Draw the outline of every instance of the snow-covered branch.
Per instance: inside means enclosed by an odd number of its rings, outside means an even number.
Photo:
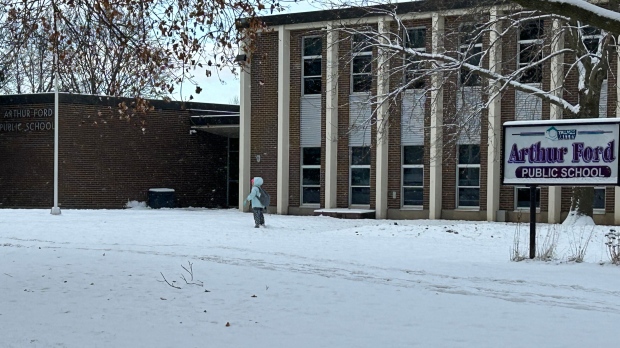
[[[604,8],[585,0],[512,0],[525,8],[534,8],[544,12],[558,14],[587,23],[596,24],[599,28],[616,34],[620,34],[620,13],[609,9]]]
[[[406,75],[408,71],[415,70],[413,77],[401,79],[402,83],[387,92],[394,98],[409,89],[422,85],[430,91],[430,77],[441,73],[445,80],[441,84],[454,84],[457,89],[464,83],[468,83],[468,76],[474,76],[483,94],[487,95],[483,108],[510,88],[539,98],[543,101],[559,106],[567,116],[578,117],[584,114],[582,98],[566,100],[565,93],[557,93],[558,88],[565,89],[561,86],[556,86],[550,91],[547,84],[542,84],[542,69],[549,69],[553,60],[564,62],[565,56],[574,62],[564,71],[562,80],[568,79],[578,66],[579,93],[594,93],[593,98],[599,98],[601,84],[609,69],[609,57],[614,43],[613,36],[604,31],[585,24],[579,24],[562,14],[551,14],[514,6],[514,10],[506,10],[492,20],[479,8],[457,20],[442,36],[447,43],[434,52],[427,48],[412,48],[409,43],[408,22],[395,12],[381,10],[379,14],[391,19],[392,29],[388,32],[378,33],[374,25],[343,25],[337,29],[346,34],[344,41],[355,35],[363,36],[365,45],[373,47],[374,52],[384,52],[393,63],[389,71],[389,78]],[[490,52],[494,48],[514,41],[519,32],[532,30],[531,23],[537,23],[540,37],[517,42],[517,57],[507,57],[508,62],[503,62],[504,66],[512,64],[515,68],[498,71],[489,65]],[[560,32],[549,31],[552,20],[562,23]],[[463,32],[453,25],[470,23],[477,20]],[[537,74],[535,83],[527,76],[532,73]],[[377,96],[377,100],[390,100],[389,96]],[[498,90],[490,91],[490,85],[500,86]],[[560,41],[564,42],[563,37],[567,37],[566,44],[554,45]],[[496,39],[491,42],[491,32]]]

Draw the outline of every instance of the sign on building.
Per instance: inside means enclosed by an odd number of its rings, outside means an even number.
[[[503,123],[503,156],[502,160],[504,185],[525,185],[610,186],[620,184],[618,166],[620,126],[620,119],[581,119],[577,120],[515,121]]]
[[[54,129],[53,120],[54,113],[52,108],[20,108],[16,109],[0,110],[0,133],[19,132],[48,131]]]

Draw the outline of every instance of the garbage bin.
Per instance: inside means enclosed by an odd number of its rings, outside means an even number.
[[[153,188],[149,189],[148,196],[148,206],[154,209],[165,208],[175,208],[176,201],[175,194],[175,190],[168,188]]]

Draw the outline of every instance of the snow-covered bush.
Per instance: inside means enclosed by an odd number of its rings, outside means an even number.
[[[561,234],[567,236],[569,240],[569,254],[567,260],[570,262],[574,262],[579,263],[583,262],[590,242],[594,233],[594,226],[583,226],[578,230],[580,231],[578,235],[574,232],[574,229],[571,229],[571,232],[566,231],[566,233]],[[563,230],[566,230],[565,226]]]
[[[550,226],[543,236],[541,229],[538,230],[536,234],[536,254],[535,259],[545,261],[549,261],[555,258],[559,236],[559,226]],[[510,252],[510,257],[511,261],[519,262],[529,258],[529,232],[522,235],[521,231],[523,224],[517,223],[512,246]]]
[[[521,235],[521,223],[517,223],[513,240],[513,245],[510,251],[510,256],[511,261],[519,262],[524,260],[528,258],[528,250],[523,250],[522,243],[525,244],[525,241],[522,241]]]
[[[610,229],[610,231],[604,236],[607,238],[607,242],[604,243],[607,247],[608,254],[612,263],[617,265],[620,264],[620,243],[618,238],[620,234],[614,229]]]
[[[537,233],[536,238],[537,240],[536,244],[537,248],[536,255],[536,259],[543,261],[548,261],[552,260],[556,257],[556,253],[559,236],[559,227],[555,225],[547,227],[545,236],[543,238],[542,233]]]
[[[130,209],[146,209],[147,207],[147,206],[146,202],[141,202],[133,200],[134,201],[128,201],[125,206],[125,208]]]

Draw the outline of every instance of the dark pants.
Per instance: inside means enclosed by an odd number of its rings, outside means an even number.
[[[264,225],[265,223],[264,216],[263,212],[264,208],[253,208],[253,214],[254,220],[256,225]]]

